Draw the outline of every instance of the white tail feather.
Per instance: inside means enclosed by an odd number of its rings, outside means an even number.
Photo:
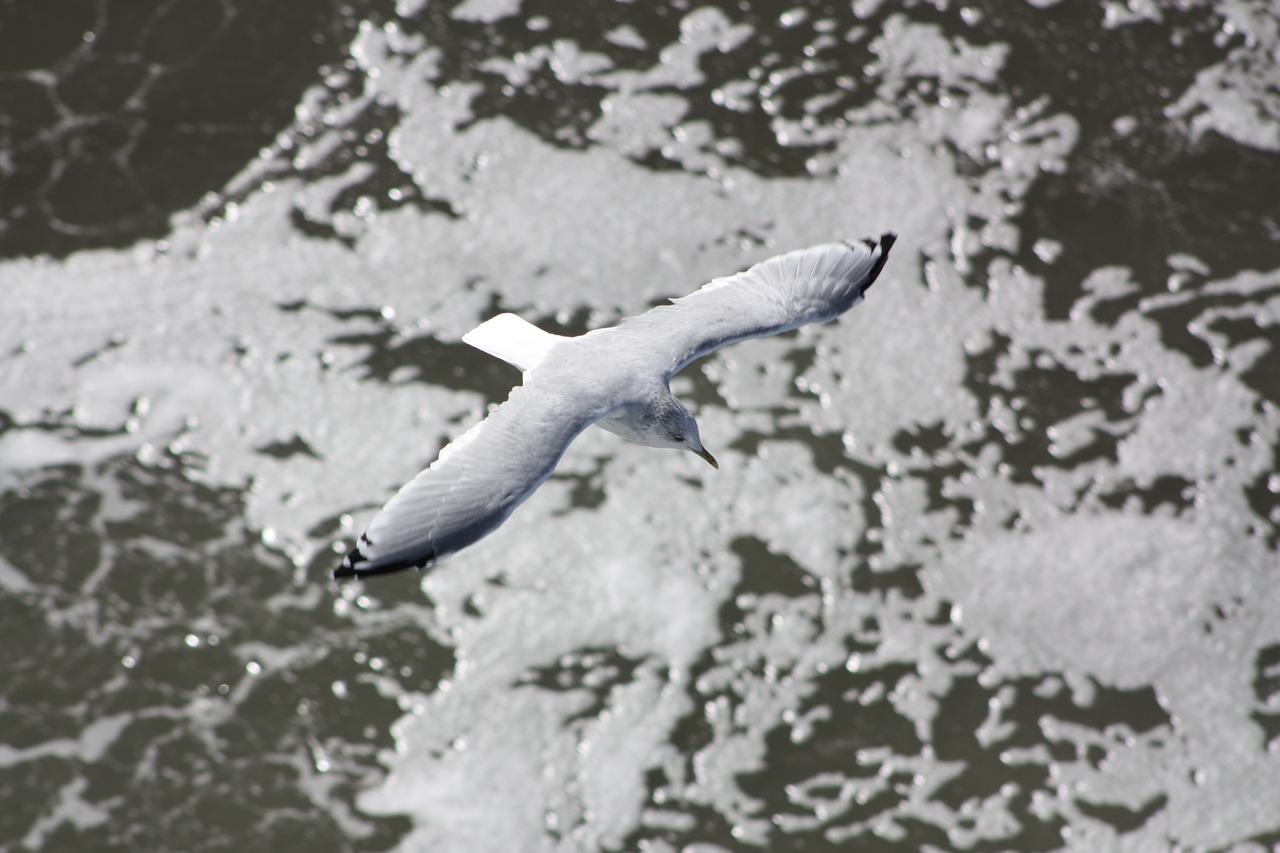
[[[551,349],[566,338],[543,331],[512,313],[504,313],[491,318],[461,337],[465,343],[503,360],[526,372],[530,371],[546,358]]]

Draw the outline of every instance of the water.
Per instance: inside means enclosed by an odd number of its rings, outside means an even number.
[[[0,632],[0,847],[50,850],[1254,850],[1280,847],[1279,393],[1276,326],[1280,311],[1280,115],[1272,82],[1280,22],[1266,3],[854,4],[512,3],[184,4],[138,13],[105,1],[0,13]],[[519,380],[514,370],[459,343],[461,334],[498,310],[513,310],[553,331],[580,333],[787,248],[894,229],[901,240],[870,300],[833,325],[727,349],[677,379],[722,470],[588,432],[549,483],[496,534],[431,572],[338,589],[327,572],[383,500]]]

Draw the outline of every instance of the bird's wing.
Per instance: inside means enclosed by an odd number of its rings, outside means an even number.
[[[825,244],[776,256],[734,275],[714,280],[693,293],[624,321],[617,330],[654,358],[668,378],[693,361],[720,347],[745,339],[768,336],[808,324],[830,321],[859,302],[883,267],[896,236],[888,232],[877,239]]]
[[[573,439],[592,422],[608,412],[608,406],[598,399],[566,397],[562,383],[531,380],[518,388],[491,415],[445,447],[435,462],[410,481],[385,505],[334,574],[335,579],[372,576],[429,565],[491,533],[546,480]]]

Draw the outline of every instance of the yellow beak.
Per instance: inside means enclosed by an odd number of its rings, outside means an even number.
[[[711,453],[704,448],[694,451],[695,453],[707,462],[714,468],[718,470],[718,463]]]

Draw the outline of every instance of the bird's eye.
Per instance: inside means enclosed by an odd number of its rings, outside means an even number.
[[[672,435],[672,439],[677,442],[682,442],[686,439],[682,434],[676,433]]]

